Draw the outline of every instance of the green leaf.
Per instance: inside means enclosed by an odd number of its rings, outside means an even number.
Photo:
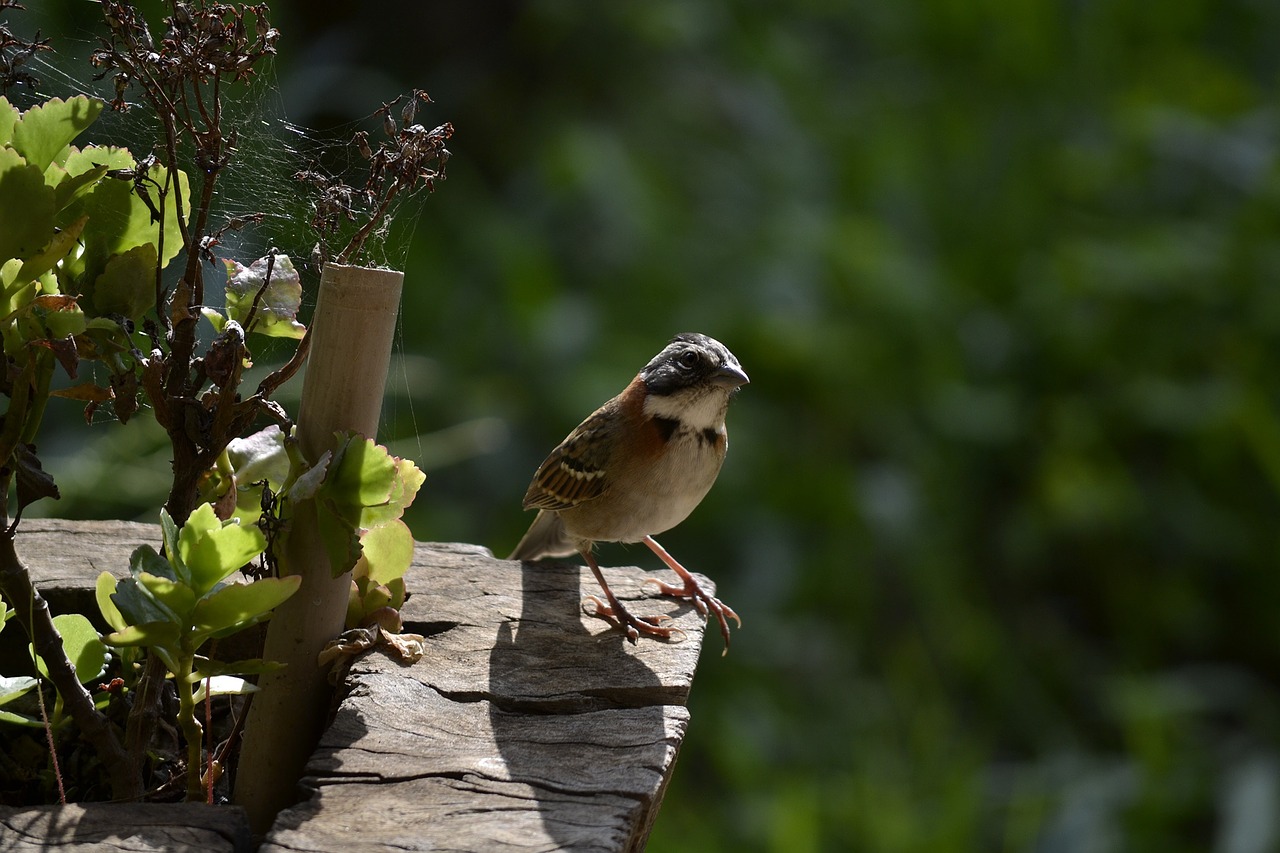
[[[111,646],[145,646],[150,648],[165,649],[167,657],[173,657],[172,648],[178,644],[180,637],[180,630],[175,623],[167,621],[157,621],[132,625],[102,637],[104,643]]]
[[[68,255],[77,244],[87,222],[87,217],[80,217],[53,235],[46,246],[23,263],[17,274],[16,279],[24,284],[35,279],[54,268],[56,264]]]
[[[279,671],[285,668],[285,664],[279,662],[260,659],[251,659],[227,662],[209,659],[202,656],[197,656],[194,669],[197,678],[237,675],[242,676],[266,674]]]
[[[82,149],[72,148],[61,168],[70,176],[79,176],[98,169],[117,170],[132,170],[137,164],[129,149],[111,146],[87,146]],[[115,180],[118,184],[127,186],[127,181]]]
[[[51,341],[63,341],[81,334],[85,331],[87,324],[85,314],[75,305],[64,309],[50,311],[44,315],[43,321]]]
[[[117,587],[111,598],[128,624],[134,626],[152,623],[166,622],[176,627],[182,622],[172,610],[151,596],[149,592],[139,584],[137,578],[131,577],[118,582]]]
[[[351,517],[352,522],[358,522],[360,508],[382,504],[389,500],[394,486],[397,474],[394,458],[384,449],[371,440],[353,434],[345,439],[341,454],[335,453],[335,459],[322,490],[323,494],[337,506],[357,510]]]
[[[294,480],[283,493],[291,500],[297,502],[314,498],[323,487],[327,473],[332,461],[332,451],[325,451],[316,464],[307,469]]]
[[[210,323],[216,332],[221,334],[226,327],[227,319],[221,312],[215,309],[207,307],[201,307],[201,313]]]
[[[369,615],[380,608],[391,604],[392,596],[387,588],[371,582],[366,578],[360,578],[352,584],[344,625],[349,629],[361,627]]]
[[[137,577],[138,583],[142,585],[152,597],[174,613],[179,623],[186,624],[198,598],[193,590],[186,585],[171,579],[142,572]]]
[[[60,166],[51,165],[45,173],[45,180],[55,189],[55,211],[61,211],[69,204],[91,189],[93,185],[104,177],[109,169],[107,165],[97,165],[77,175],[72,175]]]
[[[284,435],[279,426],[274,424],[252,435],[232,440],[227,447],[228,458],[239,483],[247,484],[266,480],[278,491],[288,477],[290,464],[284,444]]]
[[[426,477],[412,461],[392,456],[385,448],[356,434],[339,435],[339,445],[320,494],[331,503],[334,514],[349,521],[354,528],[367,529],[379,526],[400,517],[413,500]]]
[[[93,306],[97,314],[118,314],[136,321],[141,319],[156,303],[156,247],[150,243],[144,243],[108,259],[105,268],[95,281],[93,288]]]
[[[165,555],[172,566],[174,577],[189,585],[192,585],[191,574],[182,557],[178,542],[179,535],[177,526],[166,510],[161,508],[161,529]]]
[[[101,677],[105,671],[109,656],[107,648],[87,617],[81,614],[70,613],[54,616],[52,621],[62,639],[63,648],[68,659],[75,668],[77,678],[83,685]],[[38,671],[44,677],[48,678],[48,671],[42,658],[36,657]],[[35,656],[34,647],[31,647],[31,654]]]
[[[133,551],[130,558],[130,571],[132,576],[136,578],[142,573],[146,573],[171,580],[178,580],[178,576],[171,562],[156,552],[151,545],[141,545]]]
[[[206,687],[208,693],[215,696],[222,695],[244,695],[255,692],[259,689],[258,686],[238,677],[231,675],[222,675],[218,676],[211,676],[207,683],[202,677],[193,698],[196,703],[203,702],[206,697]],[[281,665],[277,665],[277,670]]]
[[[26,676],[12,677],[0,676],[0,705],[4,705],[26,693],[38,684],[38,680],[33,677]]]
[[[41,720],[34,718],[6,711],[0,710],[0,722],[2,722],[34,728],[43,728],[44,724]]]
[[[27,110],[12,128],[12,146],[42,172],[54,161],[55,157],[96,120],[104,106],[104,102],[81,95],[65,100],[55,98]]]
[[[0,261],[12,258],[28,258],[43,250],[54,236],[54,190],[45,184],[41,169],[29,164],[13,149],[0,147]]]
[[[412,561],[414,550],[414,539],[408,526],[400,518],[391,521],[369,530],[361,537],[362,555],[355,569],[355,574],[364,576],[378,584],[385,584],[404,575]]]
[[[367,506],[362,509],[358,523],[361,528],[370,529],[400,518],[413,501],[420,487],[425,480],[425,474],[410,459],[392,457],[395,465],[395,476],[386,502],[380,505]],[[386,451],[379,446],[380,450]]]
[[[218,519],[211,505],[206,502],[192,512],[179,534],[178,549],[190,573],[190,585],[197,595],[203,596],[222,580],[260,554],[266,547],[266,537],[257,527],[240,525],[235,520],[225,523]]]
[[[319,521],[318,530],[322,544],[329,558],[332,576],[336,577],[353,569],[361,555],[359,532],[350,518],[350,512],[335,506],[329,500],[318,500],[316,506]]]
[[[93,225],[84,234],[84,251],[74,264],[68,264],[68,272],[79,280],[93,282],[104,270],[110,257],[148,243],[158,246],[160,233],[159,222],[153,221],[151,208],[135,194],[133,183],[116,179],[106,179],[94,184],[92,189],[64,208],[60,215],[69,219],[88,214]],[[183,249],[176,212],[176,205],[172,192],[166,196],[163,208],[160,203],[160,188],[148,181],[143,181],[151,201],[164,220],[164,253],[159,259],[164,266]],[[184,217],[189,211],[189,184],[185,173],[179,172],[179,185],[182,189]],[[147,175],[163,184],[168,174],[163,167],[156,165]]]
[[[248,584],[228,584],[197,603],[193,616],[192,624],[197,638],[209,637],[218,638],[229,635],[269,617],[269,612],[296,592],[301,582],[301,576],[295,575],[283,578],[267,578]]]
[[[164,216],[164,254],[160,260],[165,266],[183,250],[182,236],[178,223],[176,200],[171,189],[166,197],[164,207],[160,208],[160,191],[156,185],[165,186],[169,173],[163,166],[154,165],[147,174],[152,182],[151,197],[159,212]],[[123,233],[117,250],[123,250],[148,242],[157,244],[159,236],[159,223],[153,222],[151,209],[137,196],[131,195],[130,219],[127,227]],[[190,186],[186,172],[177,171],[177,181],[183,202],[182,213],[184,219],[190,214]]]
[[[247,322],[254,300],[266,281],[267,269],[271,266],[271,277],[259,302],[252,326],[246,332],[301,340],[307,329],[295,319],[301,306],[302,286],[300,278],[289,257],[283,254],[274,256],[274,263],[264,256],[247,267],[233,260],[226,261],[228,276],[225,295],[227,316],[243,325]]]
[[[111,628],[116,631],[123,631],[127,626],[127,622],[119,609],[112,600],[111,596],[116,590],[117,583],[115,578],[110,572],[104,571],[98,576],[95,586],[95,597],[100,611],[104,619]]]
[[[14,127],[19,118],[20,114],[17,108],[13,106],[5,96],[0,96],[0,145],[9,145],[12,141],[12,136]]]

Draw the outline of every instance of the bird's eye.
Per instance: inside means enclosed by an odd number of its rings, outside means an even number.
[[[697,353],[693,351],[687,351],[680,355],[677,361],[678,366],[684,370],[691,370],[699,365],[700,359]]]

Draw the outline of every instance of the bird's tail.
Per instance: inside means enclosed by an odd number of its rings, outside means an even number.
[[[564,557],[578,552],[578,548],[567,535],[563,522],[558,513],[540,510],[530,527],[508,559],[512,560],[531,561],[547,557]]]

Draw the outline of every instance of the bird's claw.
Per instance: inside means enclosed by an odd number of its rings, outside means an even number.
[[[653,584],[661,595],[690,600],[703,618],[709,618],[709,614],[714,614],[718,622],[725,645],[722,655],[727,654],[730,641],[730,632],[728,620],[732,619],[740,630],[742,626],[742,620],[731,607],[705,591],[691,576],[684,585],[672,585],[655,578],[646,578],[643,584]]]
[[[590,616],[603,619],[622,629],[628,641],[635,645],[640,634],[666,639],[670,639],[678,635],[678,642],[687,639],[687,634],[683,629],[673,626],[667,627],[662,623],[672,621],[672,617],[665,615],[659,615],[640,617],[634,615],[619,602],[611,604],[593,595],[586,595],[582,601],[583,612]],[[587,609],[588,601],[593,605],[593,609]]]

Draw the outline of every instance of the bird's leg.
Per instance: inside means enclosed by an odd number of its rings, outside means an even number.
[[[661,594],[691,600],[699,612],[705,617],[710,612],[717,618],[725,644],[725,648],[722,654],[727,654],[730,640],[730,632],[727,620],[731,617],[741,629],[741,619],[731,608],[704,590],[695,577],[678,562],[658,543],[650,536],[645,536],[643,541],[663,562],[683,580],[683,586],[670,585],[651,577],[645,582],[655,584]]]
[[[616,597],[605,580],[601,570],[590,550],[585,549],[579,552],[591,569],[606,597],[607,603],[592,595],[585,596],[583,600],[584,606],[587,601],[593,602],[594,611],[584,611],[591,615],[604,619],[623,629],[628,640],[634,645],[640,633],[666,639],[677,633],[683,638],[685,632],[681,629],[673,627],[663,627],[661,622],[670,621],[671,617],[664,615],[641,617],[634,616]]]

